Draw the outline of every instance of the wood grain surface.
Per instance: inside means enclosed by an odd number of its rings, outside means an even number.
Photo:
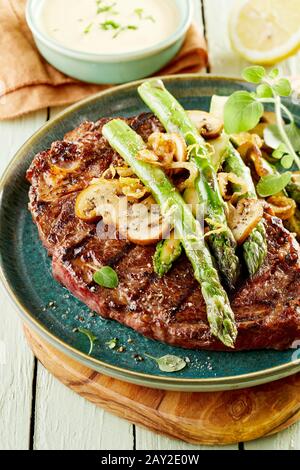
[[[194,444],[217,445],[235,444],[241,441],[247,441],[278,432],[295,423],[300,417],[300,374],[275,382],[258,387],[227,392],[201,393],[172,392],[156,390],[119,381],[98,373],[78,363],[54,348],[29,329],[25,328],[26,337],[35,355],[48,371],[64,384],[89,401],[105,409],[118,416],[156,432]]]

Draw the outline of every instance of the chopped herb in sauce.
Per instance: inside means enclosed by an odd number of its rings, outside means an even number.
[[[87,26],[84,30],[84,32],[83,30],[84,34],[88,34],[91,30],[93,26],[93,23],[91,23],[88,25]]]
[[[121,27],[120,24],[119,24],[112,20],[108,20],[100,24],[100,28],[106,31],[111,30],[116,30],[120,28]]]
[[[135,25],[126,25],[128,26],[120,27],[119,30],[114,34],[113,38],[115,38],[119,36],[122,32],[129,30],[136,30],[139,28]]]
[[[114,8],[116,5],[116,3],[112,3],[114,4],[106,5],[101,6],[101,3],[97,8],[97,15],[104,13],[117,14],[119,13],[115,11]]]

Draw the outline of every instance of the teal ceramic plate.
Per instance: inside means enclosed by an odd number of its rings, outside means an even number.
[[[137,82],[99,94],[71,107],[44,126],[18,152],[8,169],[1,184],[0,219],[1,224],[0,255],[2,278],[23,319],[41,335],[55,346],[75,359],[99,372],[124,380],[147,386],[173,390],[204,391],[233,389],[260,384],[290,375],[300,370],[300,360],[295,349],[283,352],[271,351],[233,352],[227,353],[183,350],[150,340],[127,328],[112,321],[104,320],[97,316],[92,316],[90,311],[52,279],[50,261],[40,242],[36,228],[27,209],[28,199],[28,185],[25,179],[25,173],[34,155],[38,152],[49,147],[54,140],[61,139],[66,132],[76,127],[84,120],[95,120],[105,116],[131,116],[147,110],[137,95]],[[227,95],[238,89],[249,86],[240,81],[213,77],[198,77],[194,75],[184,75],[177,77],[168,77],[164,79],[169,89],[182,103],[186,109],[208,109],[211,95],[215,93]],[[154,362],[147,358],[142,362],[136,362],[133,357],[136,353],[142,356],[146,353],[159,357],[170,353],[189,359],[188,367],[179,373],[171,374],[160,372]],[[90,329],[98,339],[91,356],[86,355],[90,345],[86,337],[73,331],[80,326]],[[108,348],[104,343],[115,337],[119,339],[119,345],[126,345],[126,351],[122,354]],[[289,108],[300,119],[300,108],[290,103]]]

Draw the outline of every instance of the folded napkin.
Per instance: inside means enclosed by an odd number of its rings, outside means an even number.
[[[83,83],[66,76],[51,66],[42,58],[37,49],[25,19],[25,8],[26,0],[0,0],[0,120],[8,119],[50,106],[64,105],[72,103],[99,91],[106,89],[108,85],[92,85]],[[205,41],[196,26],[192,25],[187,35],[184,45],[178,54],[159,74],[173,74],[187,72],[197,72],[207,65],[208,59]]]

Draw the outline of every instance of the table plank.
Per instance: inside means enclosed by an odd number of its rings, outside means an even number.
[[[133,426],[90,403],[66,387],[53,377],[40,363],[38,367],[34,439],[34,450],[133,450]]]
[[[25,341],[21,324],[15,308],[1,284],[0,291],[1,304],[0,315],[0,386],[0,448],[8,450],[27,450],[29,446],[32,396],[32,389],[34,365],[34,358]],[[35,113],[28,117],[0,123],[1,158],[0,163],[0,176],[16,151],[46,120],[47,112],[45,111]]]
[[[244,444],[245,450],[300,450],[300,423],[297,423],[286,430],[273,436],[272,436],[254,441]]]

